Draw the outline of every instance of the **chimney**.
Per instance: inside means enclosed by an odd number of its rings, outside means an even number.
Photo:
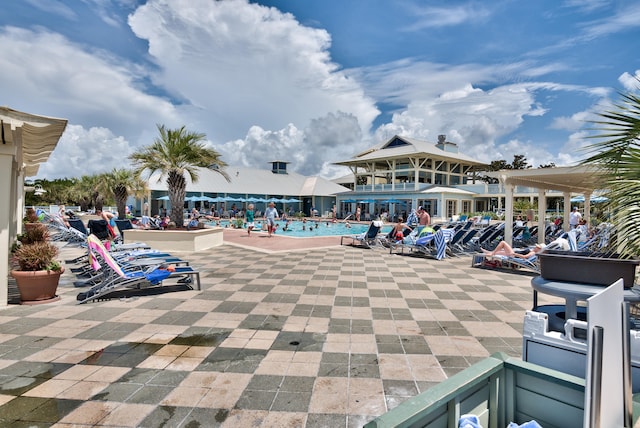
[[[446,152],[457,153],[459,152],[457,144],[451,142],[447,142],[446,139],[446,135],[442,134],[438,135],[438,143],[436,143],[436,147]]]

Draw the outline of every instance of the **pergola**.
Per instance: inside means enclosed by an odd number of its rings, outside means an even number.
[[[26,177],[36,176],[41,163],[46,162],[56,146],[67,125],[67,120],[34,115],[14,110],[7,107],[0,107],[0,200],[4,202],[0,204],[0,307],[8,305],[8,263],[11,245],[22,230],[22,218],[24,210],[24,181]]]
[[[505,186],[505,219],[513,219],[513,198],[515,186],[523,186],[538,189],[538,230],[545,230],[546,198],[546,190],[562,191],[564,200],[564,228],[568,230],[572,194],[582,194],[585,198],[585,218],[589,223],[590,209],[590,197],[593,192],[604,188],[604,178],[595,167],[584,166],[546,168],[519,170],[504,170],[486,173],[488,175],[498,179]],[[511,221],[505,221],[505,241],[511,244],[513,236],[513,225]],[[538,233],[538,241],[544,244],[544,234]]]

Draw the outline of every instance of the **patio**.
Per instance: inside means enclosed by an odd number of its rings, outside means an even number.
[[[71,273],[66,273],[60,288],[61,302],[38,306],[10,306],[0,312],[0,426],[57,426],[179,427],[196,426],[357,427],[494,352],[521,356],[523,312],[532,306],[530,276],[470,268],[470,257],[435,261],[305,239],[246,237],[239,231],[225,230],[224,246],[196,253],[180,253],[202,272],[203,291],[189,291],[76,305]],[[76,248],[63,248],[65,260],[82,253]]]

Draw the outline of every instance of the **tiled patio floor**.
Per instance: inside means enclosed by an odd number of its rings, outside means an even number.
[[[532,304],[530,276],[470,268],[470,256],[440,261],[389,254],[383,251],[314,243],[322,249],[306,249],[298,242],[290,252],[283,239],[252,237],[255,241],[271,241],[268,248],[250,249],[250,242],[225,233],[226,245],[198,254],[180,253],[202,272],[203,290],[119,299],[76,305],[72,274],[67,269],[60,287],[61,301],[41,306],[11,306],[0,311],[0,426],[59,427],[111,426],[116,427],[252,427],[357,427],[495,351],[521,356],[523,314]],[[66,260],[80,253],[77,248],[66,246],[62,255]]]

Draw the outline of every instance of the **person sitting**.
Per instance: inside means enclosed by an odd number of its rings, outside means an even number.
[[[584,243],[590,239],[593,235],[593,233],[589,228],[585,219],[580,219],[578,225],[575,229],[579,232],[578,241],[580,244]]]
[[[146,229],[146,228],[136,217],[130,219],[131,224],[134,230],[135,229]]]
[[[537,244],[532,248],[527,248],[515,250],[505,241],[501,241],[493,251],[482,249],[483,253],[488,256],[503,256],[520,258],[524,259],[528,259],[528,258],[538,254],[544,249],[546,248],[546,244]]]
[[[189,221],[187,225],[187,230],[198,229],[199,227],[199,222],[197,218],[197,217],[190,216],[189,219]]]

